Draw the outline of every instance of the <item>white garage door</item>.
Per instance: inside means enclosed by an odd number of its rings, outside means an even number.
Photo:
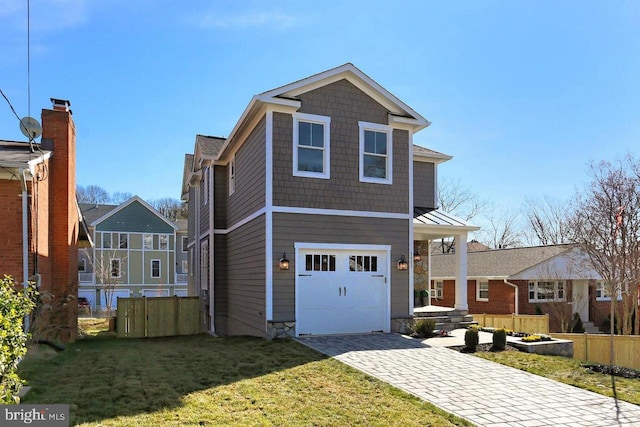
[[[389,332],[389,287],[387,277],[387,252],[383,251],[305,249],[298,252],[296,271],[296,293],[297,297],[296,318],[296,331],[297,335],[312,334],[327,334],[356,333],[378,331]]]

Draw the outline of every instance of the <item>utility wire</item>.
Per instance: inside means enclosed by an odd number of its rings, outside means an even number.
[[[28,116],[31,117],[30,109],[31,105],[31,99],[30,76],[30,0],[27,0],[27,88]]]

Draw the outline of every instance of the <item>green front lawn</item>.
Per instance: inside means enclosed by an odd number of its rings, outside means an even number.
[[[116,339],[95,325],[85,328],[91,335],[67,347],[65,351],[54,354],[42,345],[31,350],[21,365],[21,376],[33,387],[22,403],[69,403],[71,410],[72,425],[100,426],[267,425],[321,425],[448,426],[470,424],[412,396],[314,351],[292,340],[268,341],[250,337],[216,338],[206,335],[150,339]]]
[[[581,366],[580,360],[558,356],[548,356],[515,351],[505,352],[478,352],[474,355],[554,380],[608,396],[613,397],[611,375],[593,372]],[[617,377],[615,379],[618,399],[640,405],[640,379],[632,379]]]

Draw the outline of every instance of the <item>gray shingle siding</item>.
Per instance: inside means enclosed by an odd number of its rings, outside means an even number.
[[[329,85],[301,95],[302,105],[299,111],[331,117],[330,142],[330,179],[322,179],[293,176],[293,120],[291,115],[274,113],[273,153],[274,186],[273,203],[277,206],[286,206],[325,209],[337,209],[404,213],[408,212],[408,162],[409,136],[406,130],[393,130],[393,185],[359,182],[359,121],[388,125],[388,111],[363,92],[344,79]]]
[[[435,197],[435,167],[434,163],[418,162],[414,162],[414,206],[417,206],[425,208],[436,208]]]
[[[274,213],[273,220],[274,232],[272,257],[275,263],[285,251],[293,267],[295,263],[294,242],[315,243],[388,245],[392,245],[391,264],[391,316],[408,316],[408,271],[398,271],[395,267],[395,263],[403,253],[406,257],[409,244],[409,220],[377,218],[362,218],[356,217],[292,214]],[[273,319],[268,320],[283,321],[295,319],[295,267],[287,271],[274,270],[273,293]]]

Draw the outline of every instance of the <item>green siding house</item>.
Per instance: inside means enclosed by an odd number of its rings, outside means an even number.
[[[181,250],[181,243],[176,244],[176,234],[178,226],[166,218],[141,198],[135,196],[120,205],[80,204],[80,210],[90,229],[94,244],[93,248],[79,250],[79,296],[87,298],[93,309],[103,310],[109,307],[115,310],[118,297],[159,296],[186,295],[186,283],[176,283],[176,249]]]

